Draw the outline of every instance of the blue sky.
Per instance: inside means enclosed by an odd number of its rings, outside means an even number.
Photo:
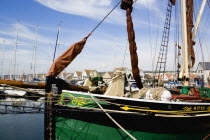
[[[29,73],[33,58],[33,49],[35,37],[36,26],[38,25],[36,69],[36,73],[46,73],[48,70],[52,61],[52,54],[53,54],[58,26],[61,20],[60,45],[56,57],[63,52],[73,43],[79,41],[89,33],[118,2],[117,0],[1,0],[0,11],[0,61],[1,65],[3,60],[2,43],[5,39],[5,47],[4,68],[5,74],[13,72],[14,60],[14,52],[16,36],[16,24],[19,19],[19,32],[17,54],[17,73]],[[127,43],[127,37],[125,19],[125,11],[123,11],[118,7],[93,34],[88,40],[85,47],[80,55],[75,60],[72,64],[69,65],[65,72],[83,71],[85,69],[95,69],[99,71],[111,71],[116,67],[126,66],[126,67],[130,68],[130,61]],[[159,46],[161,39],[166,10],[167,0],[162,1],[156,0],[138,0],[134,7],[133,17],[136,34],[136,40],[138,48],[139,60],[139,67],[144,70],[152,70],[152,68],[156,62],[152,62],[155,51],[159,52]],[[175,22],[173,18],[171,29],[171,33],[169,45],[169,49],[167,67],[168,70],[172,70],[174,62],[174,40]],[[204,26],[207,21],[208,14],[203,15],[204,22],[202,23],[201,34],[203,34]],[[205,38],[209,38],[210,32],[207,27]],[[204,40],[203,46],[209,46],[209,40]],[[200,3],[198,1],[195,10],[198,10]],[[206,4],[206,13],[209,13],[209,8]],[[201,55],[199,55],[197,62],[201,60]],[[209,61],[208,55],[204,60]],[[157,49],[154,48],[157,43]],[[203,52],[207,54],[209,52],[205,51]],[[158,38],[156,37],[158,31]],[[156,43],[156,39],[159,41]],[[123,60],[125,56],[125,62]]]

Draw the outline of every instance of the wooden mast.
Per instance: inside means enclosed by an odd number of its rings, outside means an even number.
[[[184,86],[189,86],[189,68],[191,68],[194,66],[195,60],[195,55],[193,45],[195,44],[194,40],[197,32],[201,17],[206,3],[206,0],[203,0],[201,8],[199,12],[198,18],[197,18],[195,27],[193,33],[192,31],[194,26],[193,23],[193,12],[194,8],[193,4],[193,0],[181,0],[182,18],[182,32],[183,40],[182,38],[183,44],[183,56],[182,69],[179,76],[184,82]]]
[[[189,80],[188,82],[189,77],[188,66],[188,51],[187,36],[187,26],[186,11],[186,5],[185,0],[181,0],[181,4],[182,20],[182,45],[183,51],[182,68],[180,73],[179,78],[183,79],[184,85],[185,86],[189,86]]]

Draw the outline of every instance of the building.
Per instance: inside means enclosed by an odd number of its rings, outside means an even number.
[[[82,78],[82,72],[80,71],[75,71],[73,75],[73,78],[71,79],[76,80],[81,80]]]
[[[85,70],[81,73],[83,74],[81,75],[83,80],[84,80],[90,77],[98,77],[99,75],[97,71],[95,70]]]
[[[208,79],[210,75],[210,62],[199,62],[197,69],[196,68],[197,77],[199,81],[204,81],[202,82],[208,83]]]
[[[67,81],[72,80],[70,79],[74,76],[73,75],[72,73],[60,73],[59,75],[59,79],[60,78]]]

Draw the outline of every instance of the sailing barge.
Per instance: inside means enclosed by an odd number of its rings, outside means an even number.
[[[161,87],[158,87],[150,89],[144,88],[139,75],[137,49],[135,39],[135,33],[133,27],[132,16],[131,18],[133,0],[121,0],[121,9],[126,10],[127,22],[127,29],[131,60],[132,73],[140,92],[125,91],[126,74],[121,71],[118,71],[108,87],[104,84],[94,87],[92,81],[87,82],[87,87],[74,87],[66,83],[60,79],[55,77],[70,64],[82,50],[90,34],[82,40],[74,44],[52,64],[51,68],[48,73],[45,87],[47,92],[46,96],[48,100],[45,104],[46,109],[45,114],[45,139],[70,140],[68,139],[81,140],[87,139],[94,140],[104,140],[111,139],[115,140],[122,139],[141,139],[145,140],[154,139],[158,140],[185,139],[195,140],[208,138],[210,131],[210,93],[208,88],[203,88],[197,89],[196,87],[190,88],[189,83],[188,65],[191,67],[194,65],[195,56],[193,51],[192,34],[187,35],[185,34],[191,30],[193,25],[186,27],[186,22],[190,23],[190,19],[186,20],[186,15],[192,16],[189,11],[191,10],[190,3],[192,4],[193,0],[181,0],[182,7],[183,33],[183,48],[185,53],[183,56],[183,65],[179,77],[184,84],[180,93],[175,95],[171,92]],[[175,5],[175,0],[169,0],[169,2],[167,11],[171,11],[172,5]],[[166,27],[168,34],[169,32],[170,24],[167,23]],[[57,103],[49,102],[54,99],[59,100]],[[192,60],[188,63],[188,58]],[[193,52],[189,54],[189,56],[187,52]],[[56,93],[58,87],[58,95]],[[52,85],[57,86],[52,88]]]
[[[56,84],[58,88],[58,91],[63,91],[58,95],[59,99],[59,102],[55,104],[47,104],[48,107],[52,107],[53,112],[51,112],[55,117],[50,121],[50,112],[46,115],[49,119],[46,123],[53,124],[54,131],[46,130],[46,136],[50,131],[52,135],[48,136],[54,139],[89,139],[93,140],[122,139],[162,139],[188,139],[195,140],[207,138],[210,131],[210,116],[209,89],[205,88],[196,89],[196,87],[190,88],[189,85],[188,62],[185,61],[191,58],[189,64],[192,68],[195,58],[193,50],[193,44],[188,42],[189,40],[193,41],[192,34],[186,35],[186,31],[192,30],[192,26],[186,28],[186,24],[183,25],[183,48],[185,49],[183,57],[183,65],[179,77],[184,84],[180,93],[175,95],[171,92],[161,87],[158,87],[150,89],[144,88],[139,75],[137,49],[135,39],[135,34],[133,27],[132,16],[131,18],[133,0],[121,0],[121,9],[126,10],[127,22],[127,29],[131,60],[132,73],[140,92],[125,92],[126,75],[122,71],[118,71],[107,88],[104,84],[94,87],[90,87],[94,84],[89,80],[88,84],[89,88],[87,91],[76,91],[71,89],[71,87],[66,85],[69,89],[63,90],[63,86],[62,82],[55,78],[63,69],[69,65],[82,50],[90,34],[81,41],[74,44],[62,55],[55,61],[47,75],[47,92],[51,92],[51,85]],[[182,16],[183,23],[186,22],[186,15],[192,16],[186,10],[190,11],[190,3],[192,7],[192,0],[181,1],[182,7]],[[169,0],[168,8],[171,8],[175,4],[175,0]],[[192,53],[188,55],[187,47]],[[188,25],[191,20],[188,19]],[[187,40],[187,38],[192,38]]]

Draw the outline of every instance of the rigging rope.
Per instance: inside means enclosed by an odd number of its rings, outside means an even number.
[[[208,16],[206,19],[205,17],[206,21],[206,22],[202,31],[202,35],[199,33],[201,33],[199,29],[201,28],[199,28],[197,32],[198,32],[197,35],[198,33],[199,43],[200,48],[199,46],[196,51],[196,55],[198,55],[199,51],[200,50],[201,50],[202,60],[204,62],[205,62],[204,59],[204,55],[202,47],[202,43],[205,39],[206,34],[209,24],[208,25],[209,21],[210,18],[209,17],[210,17],[208,13],[207,16]],[[197,5],[199,5],[197,0],[196,3],[197,7],[200,7]],[[194,15],[196,18],[195,12]],[[208,55],[209,57],[209,54]]]
[[[152,45],[152,40],[151,33],[151,29],[150,16],[148,4],[148,1],[146,1],[147,5],[148,21],[149,23],[149,29],[150,43],[151,52],[152,62],[152,71],[154,71],[154,60],[152,56],[153,56]]]
[[[125,51],[123,56],[123,60],[122,67],[123,68],[125,60],[126,53],[129,41],[128,43],[128,40],[126,46]]]
[[[207,139],[210,135],[209,133],[203,140],[207,140]]]
[[[202,38],[202,42],[203,41],[206,35],[206,33],[208,30],[209,23],[209,19],[210,17],[208,12],[210,12],[210,8],[209,10],[208,8],[209,11],[205,13],[207,14],[204,16],[207,16],[207,19],[206,17],[202,19],[206,19],[206,23],[205,22],[204,27],[202,33],[203,33],[201,37]],[[198,2],[197,0],[197,4],[198,6]]]
[[[128,132],[115,120],[107,113],[104,109],[95,99],[92,95],[88,92],[91,97],[100,108],[114,123],[123,131],[132,139],[134,140],[138,140],[134,137]]]
[[[157,46],[158,46],[159,29],[160,30],[160,15],[162,14],[159,12],[159,15],[158,15],[158,28],[157,28],[157,34],[156,35],[155,53],[154,53],[154,58],[153,59],[155,63],[156,53],[157,53]],[[152,70],[152,73],[154,77],[154,70]],[[163,5],[163,3],[164,1],[163,0],[161,5]],[[154,65],[154,64],[153,65]],[[154,67],[154,66],[153,66]]]
[[[121,2],[121,0],[120,0],[108,14],[101,20],[91,32],[90,34],[92,34],[101,24],[113,11]]]

